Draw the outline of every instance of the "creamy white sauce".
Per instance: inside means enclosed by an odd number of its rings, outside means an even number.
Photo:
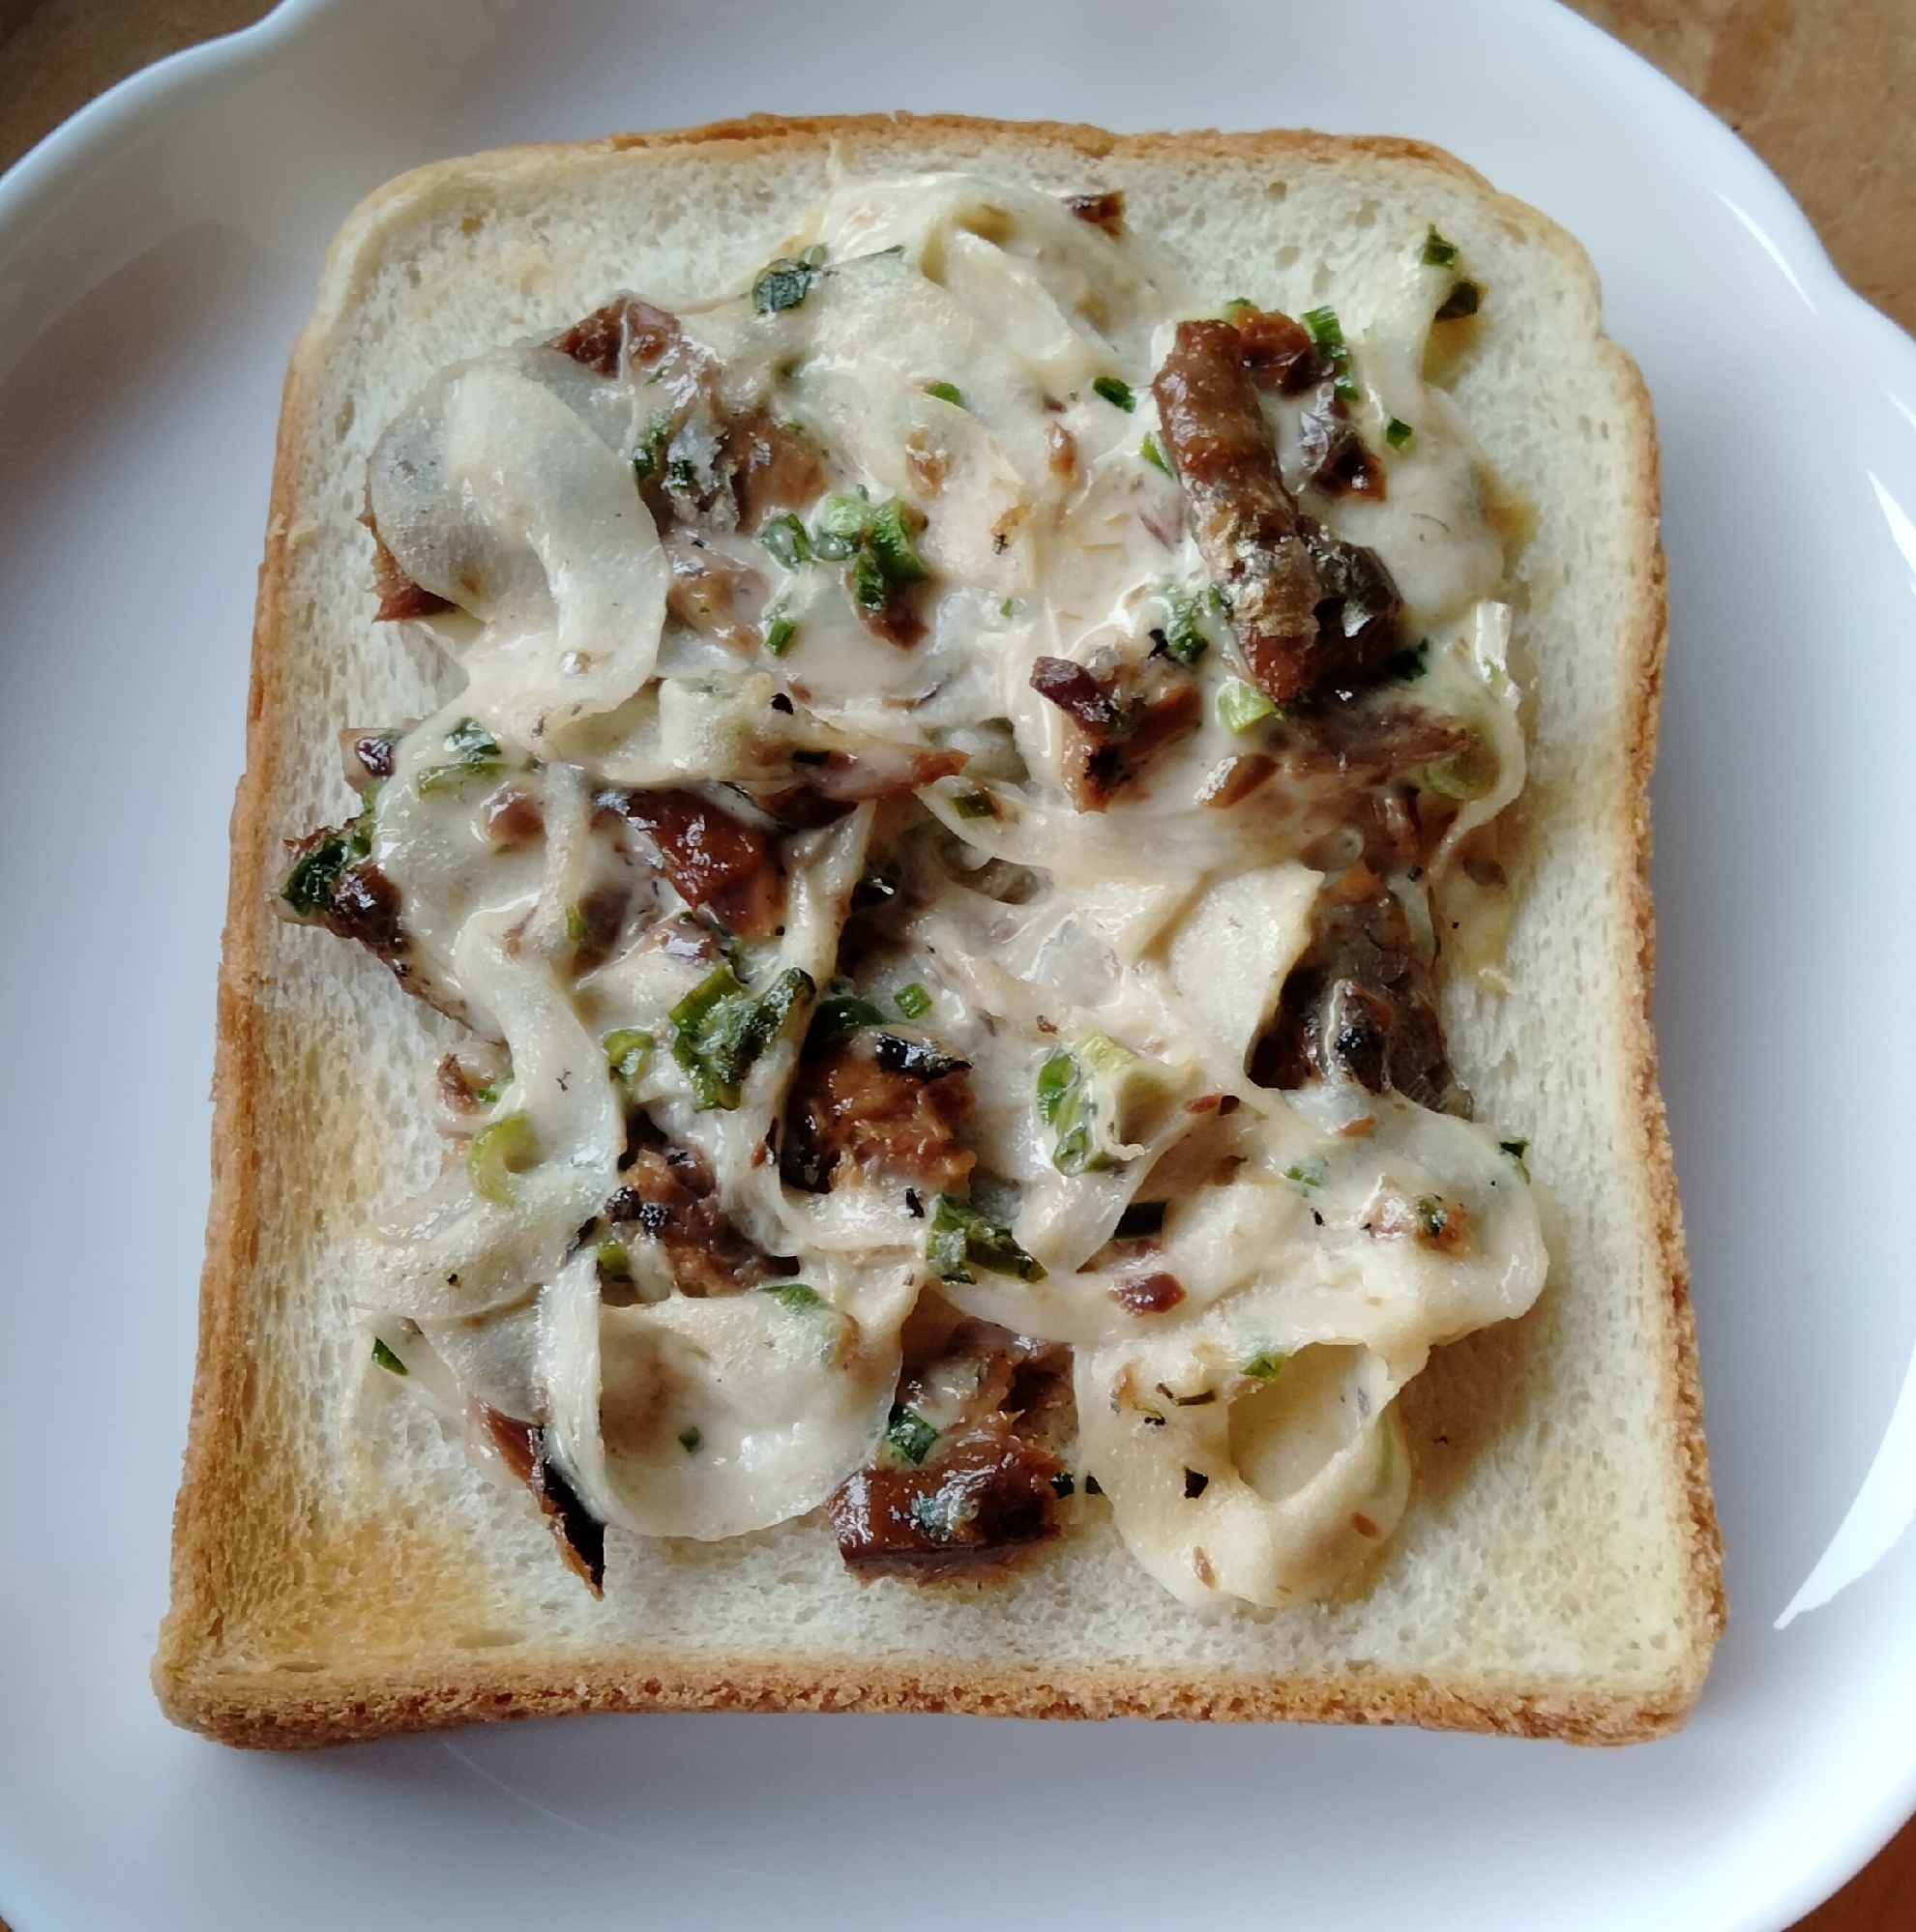
[[[1528,1175],[1492,1130],[1347,1086],[1277,1093],[1252,1083],[1247,1061],[1307,943],[1324,874],[1303,860],[1338,824],[1336,804],[1275,788],[1231,810],[1201,802],[1218,771],[1263,741],[1219,717],[1231,654],[1176,483],[1146,453],[1160,435],[1150,380],[1195,299],[1142,239],[1110,237],[1034,190],[948,174],[840,187],[795,241],[826,251],[803,302],[771,315],[737,298],[681,314],[728,408],[763,408],[811,437],[834,488],[902,500],[922,516],[924,638],[900,650],[858,621],[840,568],[783,564],[720,515],[700,541],[764,577],[769,608],[796,626],[785,657],[739,651],[665,622],[666,555],[631,468],[661,405],[642,376],[600,376],[545,347],[508,348],[440,376],[380,445],[370,493],[381,533],[413,577],[461,607],[425,627],[468,674],[467,689],[405,738],[375,805],[372,857],[399,888],[417,971],[512,1057],[512,1079],[469,1127],[520,1121],[501,1173],[455,1160],[428,1199],[368,1244],[383,1303],[470,1393],[532,1409],[587,1507],[635,1534],[727,1537],[812,1509],[875,1450],[899,1368],[900,1325],[929,1281],[925,1222],[901,1187],[871,1179],[812,1195],[787,1188],[765,1147],[782,1117],[804,1022],[772,1040],[745,1076],[736,1107],[700,1107],[667,1017],[713,968],[659,942],[680,901],[659,879],[609,957],[576,972],[577,905],[606,861],[590,828],[597,788],[804,782],[792,752],[872,760],[956,745],[973,765],[920,791],[929,817],[900,848],[918,907],[891,947],[860,964],[860,992],[884,1006],[914,984],[931,1000],[917,1025],[971,1064],[973,1147],[995,1213],[1046,1273],[938,1284],[964,1311],[1076,1347],[1080,1472],[1097,1477],[1138,1561],[1181,1597],[1289,1604],[1330,1588],[1386,1537],[1404,1507],[1409,1470],[1390,1403],[1435,1344],[1528,1307],[1548,1267]],[[1450,278],[1421,263],[1422,232],[1402,236],[1344,303],[1358,426],[1388,478],[1384,500],[1303,493],[1305,509],[1384,559],[1427,651],[1417,699],[1471,724],[1494,755],[1493,782],[1462,810],[1437,864],[1518,791],[1524,757],[1481,456],[1446,395],[1422,381],[1423,341]],[[707,1163],[734,1225],[768,1253],[791,1257],[811,1297],[685,1295],[658,1251],[635,1251],[636,1301],[605,1303],[593,1251],[569,1246],[617,1185],[628,1105]],[[1135,662],[1188,600],[1203,613],[1202,720],[1100,813],[1074,810],[1062,782],[1066,720],[1029,683],[1038,657]],[[784,926],[738,960],[754,994],[794,971],[824,986],[881,811],[870,806],[788,845]],[[1100,1166],[1067,1174],[1033,1095],[1046,1059],[1095,1035],[1135,1054],[1146,1096]],[[1166,1313],[1133,1314],[1116,1295],[1144,1269],[1175,1275],[1185,1299]],[[1168,1202],[1148,1255],[1109,1244],[1128,1204]],[[508,785],[538,805],[538,835],[502,843],[488,815]],[[601,1043],[614,1033],[656,1042],[622,1087]],[[1268,404],[1280,458],[1299,488],[1295,404]],[[1443,1245],[1418,1233],[1433,1201],[1468,1235]],[[1416,429],[1400,454],[1383,433],[1393,420]]]

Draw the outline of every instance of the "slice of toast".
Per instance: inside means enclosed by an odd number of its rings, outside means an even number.
[[[236,1744],[309,1745],[508,1715],[640,1708],[844,1709],[1399,1721],[1613,1743],[1673,1729],[1698,1691],[1724,1611],[1678,1214],[1648,1016],[1652,942],[1646,803],[1665,629],[1654,428],[1638,373],[1602,330],[1596,276],[1573,240],[1446,155],[1414,143],[1289,132],[1118,137],[1086,128],[881,117],[731,123],[682,133],[506,151],[418,170],[370,197],[336,240],[286,385],[256,630],[221,987],[213,1193],[192,1424],[155,1683],[170,1717]],[[370,537],[358,521],[371,443],[433,370],[505,341],[554,333],[624,287],[671,305],[748,285],[832,180],[956,166],[1070,193],[1123,189],[1132,224],[1166,249],[1206,303],[1247,293],[1295,315],[1333,296],[1391,223],[1430,221],[1459,245],[1492,295],[1444,379],[1511,497],[1516,662],[1529,697],[1530,779],[1502,834],[1515,906],[1498,994],[1457,977],[1441,989],[1454,1062],[1486,1118],[1522,1123],[1556,1206],[1549,1284],[1529,1315],[1440,1349],[1401,1400],[1415,1480],[1407,1515],[1362,1590],[1305,1610],[1194,1612],[1132,1562],[1099,1506],[1002,1581],[927,1590],[849,1575],[819,1514],[720,1543],[610,1537],[603,1601],[561,1567],[535,1504],[489,1485],[398,1379],[368,1364],[348,1255],[356,1229],[430,1178],[440,1146],[419,1098],[420,1076],[458,1035],[367,955],[274,917],[285,840],[342,813],[334,735],[344,724],[426,715],[449,694],[444,669],[371,621]]]

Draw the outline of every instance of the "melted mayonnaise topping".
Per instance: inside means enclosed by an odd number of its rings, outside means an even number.
[[[1350,1082],[1279,1091],[1252,1080],[1252,1056],[1312,933],[1349,800],[1334,781],[1278,780],[1229,810],[1205,798],[1270,727],[1228,715],[1229,635],[1164,452],[1151,380],[1197,300],[1144,240],[1106,232],[1034,190],[953,173],[840,186],[791,245],[824,251],[799,301],[771,309],[743,295],[679,313],[687,348],[675,374],[596,370],[547,345],[508,348],[440,374],[380,443],[369,483],[376,527],[409,577],[456,607],[424,627],[469,680],[456,701],[404,735],[372,810],[371,858],[398,889],[415,971],[436,1000],[509,1051],[511,1071],[469,1124],[472,1156],[367,1246],[385,1323],[474,1394],[528,1413],[591,1512],[639,1535],[728,1537],[811,1510],[877,1451],[912,1303],[931,1282],[965,1313],[1075,1346],[1079,1469],[1097,1478],[1137,1560],[1181,1598],[1287,1604],[1333,1587],[1398,1521],[1409,1475],[1391,1402],[1436,1344],[1528,1307],[1548,1266],[1520,1142]],[[728,955],[747,994],[832,980],[856,883],[882,857],[909,909],[855,965],[859,993],[889,1014],[907,986],[929,998],[917,1028],[971,1066],[977,1205],[1038,1267],[939,1279],[928,1258],[923,1200],[876,1170],[812,1194],[785,1185],[774,1148],[810,1010],[766,1039],[724,1106],[672,1049],[718,955],[665,941],[687,905],[593,828],[603,788],[690,787],[743,812],[737,790],[805,783],[828,758],[868,774],[925,750],[963,752],[967,766],[785,842],[783,923]],[[1302,509],[1384,560],[1422,649],[1417,702],[1470,728],[1490,768],[1450,825],[1435,869],[1521,788],[1524,755],[1482,458],[1448,397],[1422,379],[1425,336],[1453,278],[1426,262],[1423,228],[1399,236],[1341,305],[1356,425],[1388,480],[1384,496],[1326,495],[1304,475],[1300,402],[1266,397],[1270,434]],[[781,658],[666,620],[672,564],[634,473],[692,366],[707,411],[767,411],[820,451],[829,485],[918,512],[923,637],[902,649],[862,622],[842,570],[774,554],[719,507],[695,525],[698,549],[748,573],[791,633]],[[640,1108],[669,1145],[702,1163],[729,1223],[805,1292],[688,1293],[653,1245],[632,1243],[633,1292],[608,1299],[587,1228],[619,1185],[629,1116]],[[1039,658],[1134,665],[1194,610],[1208,647],[1194,668],[1200,718],[1103,811],[1075,809],[1064,783],[1071,722],[1031,687]],[[1095,1097],[1098,1158],[1069,1163],[1033,1096],[1039,1071],[1061,1048],[1118,1066]],[[1122,1293],[1145,1263],[1112,1234],[1129,1206],[1164,1202],[1147,1265],[1183,1289],[1175,1307],[1135,1313]],[[635,908],[604,957],[582,955],[579,906],[614,877]],[[501,787],[518,792],[536,831],[499,834]],[[1428,931],[1423,880],[1393,881]],[[698,461],[696,410],[671,447]]]

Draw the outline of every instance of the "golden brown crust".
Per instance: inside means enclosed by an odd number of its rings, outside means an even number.
[[[1541,1694],[1532,1688],[1486,1683],[1459,1690],[1424,1678],[1354,1669],[1337,1675],[1261,1679],[1225,1671],[1197,1681],[1174,1671],[1084,1667],[1048,1670],[979,1667],[944,1674],[934,1666],[893,1667],[856,1658],[824,1658],[799,1666],[737,1657],[695,1670],[685,1659],[626,1653],[574,1667],[561,1657],[534,1665],[499,1661],[486,1667],[482,1683],[438,1665],[324,1673],[195,1673],[162,1687],[167,1714],[226,1743],[254,1748],[310,1748],[478,1722],[581,1712],[670,1711],[912,1712],[1093,1719],[1136,1716],[1213,1721],[1288,1721],[1419,1726],[1605,1745],[1643,1742],[1679,1729],[1694,1693],[1677,1683],[1662,1697],[1625,1705],[1606,1697]]]
[[[1629,1698],[1479,1680],[1457,1683],[1361,1669],[1272,1679],[1105,1666],[1052,1671],[886,1666],[851,1656],[794,1665],[737,1658],[708,1667],[630,1651],[520,1660],[498,1656],[450,1669],[443,1659],[298,1671],[234,1670],[221,1661],[225,1618],[284,1580],[251,1573],[289,1498],[254,1474],[242,1446],[255,1396],[254,1328],[260,1221],[261,1009],[274,800],[279,777],[289,550],[286,538],[310,414],[314,321],[288,371],[255,623],[247,761],[232,818],[233,867],[221,974],[213,1189],[191,1426],[175,1523],[171,1603],[153,1668],[161,1703],[172,1719],[237,1745],[303,1747],[491,1719],[579,1711],[679,1709],[913,1711],[1066,1716],[1137,1715],[1412,1724],[1603,1743],[1636,1742],[1676,1729],[1700,1686],[1707,1640],[1659,1691]],[[1636,858],[1621,982],[1642,987],[1628,1044],[1647,1177],[1670,1292],[1666,1397],[1689,1506],[1690,1583],[1696,1627],[1713,1639],[1723,1621],[1721,1551],[1711,1500],[1681,1228],[1648,1013],[1653,948],[1647,800],[1665,634],[1654,430],[1640,379],[1621,350],[1610,350],[1634,395],[1643,546],[1629,645],[1636,666],[1629,805]],[[672,132],[611,136],[585,151],[732,146],[742,157],[775,147],[987,145],[1005,138],[1102,158],[1406,161],[1446,174],[1559,246],[1575,247],[1444,151],[1391,137],[1340,138],[1305,132],[1118,135],[1077,125],[878,115],[781,120],[762,115]],[[474,164],[455,161],[396,182],[361,207],[335,250],[426,177]],[[486,160],[509,166],[562,149],[526,148]]]

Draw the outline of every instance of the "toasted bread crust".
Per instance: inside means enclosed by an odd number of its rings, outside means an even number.
[[[1358,1667],[1272,1678],[1114,1665],[1041,1671],[987,1666],[900,1667],[844,1655],[793,1665],[738,1656],[706,1666],[633,1649],[513,1657],[416,1650],[425,1632],[381,1632],[394,1662],[294,1670],[246,1668],[222,1659],[229,1620],[286,1581],[258,1574],[284,1494],[255,1478],[243,1446],[252,1405],[261,1299],[262,1092],[271,1075],[261,1039],[280,767],[286,654],[299,643],[287,593],[301,437],[314,402],[314,362],[327,307],[351,299],[340,276],[360,238],[408,196],[476,167],[518,171],[551,156],[705,147],[747,157],[856,144],[866,159],[927,145],[982,149],[1008,141],[1084,157],[1348,163],[1360,159],[1413,163],[1450,177],[1548,246],[1577,253],[1575,243],[1445,152],[1413,141],[1293,132],[1118,135],[1077,125],[879,115],[784,120],[760,115],[680,132],[617,135],[579,147],[525,147],[421,170],[382,189],[349,219],[329,260],[320,307],[287,373],[256,613],[245,771],[232,815],[233,865],[221,970],[212,1193],[192,1419],[174,1531],[171,1599],[152,1675],[162,1708],[176,1721],[241,1746],[304,1747],[513,1716],[612,1710],[943,1711],[1027,1716],[1138,1715],[1413,1724],[1606,1744],[1657,1737],[1679,1726],[1697,1690],[1724,1609],[1682,1234],[1649,1012],[1654,948],[1647,804],[1665,636],[1655,433],[1642,380],[1620,348],[1605,347],[1633,399],[1627,425],[1641,515],[1626,643],[1632,696],[1627,810],[1634,834],[1633,926],[1617,933],[1617,976],[1631,999],[1624,1073],[1636,1101],[1639,1162],[1670,1293],[1659,1403],[1681,1469],[1693,1638],[1687,1657],[1655,1691],[1619,1695],[1468,1677],[1452,1682]]]

